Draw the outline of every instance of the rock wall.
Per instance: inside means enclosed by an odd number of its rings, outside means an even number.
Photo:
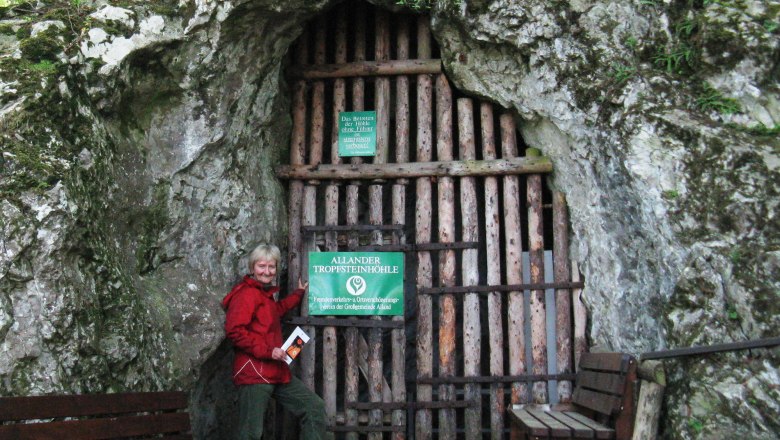
[[[308,19],[335,2],[254,0],[216,2],[184,1],[31,1],[0,10],[0,194],[0,348],[0,395],[192,388],[195,430],[201,438],[228,438],[232,399],[223,370],[231,354],[222,342],[220,299],[243,268],[242,258],[258,241],[286,241],[285,190],[273,176],[273,165],[285,162],[290,130],[288,91],[281,73],[288,48]],[[780,1],[441,0],[385,2],[383,7],[428,7],[449,78],[462,90],[514,109],[525,142],[554,160],[554,185],[567,195],[573,231],[572,250],[585,275],[591,342],[598,348],[633,352],[777,336],[780,281],[780,241],[778,223]],[[777,348],[668,361],[669,380],[662,423],[666,438],[774,438],[780,430],[778,353]]]

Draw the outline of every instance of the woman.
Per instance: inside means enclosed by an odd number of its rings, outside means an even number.
[[[261,439],[264,416],[269,399],[273,396],[285,409],[302,418],[301,438],[307,440],[324,438],[326,426],[323,400],[290,373],[285,353],[281,348],[283,341],[280,319],[285,313],[299,304],[308,284],[298,281],[298,289],[283,299],[276,301],[273,295],[280,290],[275,284],[280,253],[279,247],[263,244],[254,249],[249,258],[249,273],[231,291],[221,303],[226,310],[226,335],[233,342],[235,354],[233,369],[233,381],[239,388],[239,439]]]

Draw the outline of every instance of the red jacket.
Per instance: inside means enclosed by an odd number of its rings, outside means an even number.
[[[256,280],[247,275],[241,280],[221,302],[226,311],[225,335],[233,342],[235,353],[233,372],[233,381],[236,385],[274,383],[289,383],[291,375],[287,362],[274,360],[271,357],[273,348],[281,346],[283,342],[280,318],[288,311],[300,303],[304,290],[298,289],[280,301],[275,301],[272,295],[280,289],[274,286],[266,289]]]

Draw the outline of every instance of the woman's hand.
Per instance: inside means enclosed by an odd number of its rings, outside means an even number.
[[[303,282],[301,278],[299,276],[298,285],[298,289],[306,290],[307,289],[309,284],[308,281],[304,282]]]
[[[286,356],[287,358],[286,352],[280,348],[277,347],[272,350],[272,357],[274,360],[281,361],[286,361]]]

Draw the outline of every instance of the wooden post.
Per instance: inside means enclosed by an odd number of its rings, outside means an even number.
[[[480,376],[481,340],[480,302],[478,293],[471,293],[464,296],[463,307],[463,330],[464,376]],[[475,177],[462,177],[460,181],[460,200],[462,232],[462,242],[479,242],[478,212]],[[472,99],[462,98],[457,101],[457,113],[459,140],[459,152],[461,160],[476,160],[473,108]],[[475,407],[465,409],[465,439],[481,439],[481,386],[477,384],[466,384],[464,388],[464,399],[476,401]],[[479,284],[478,249],[467,249],[462,252],[462,285],[471,286]]]
[[[569,255],[568,226],[568,219],[566,201],[564,194],[556,190],[553,194],[553,206],[554,278],[554,282],[564,282],[569,281],[571,272]],[[571,295],[569,289],[557,289],[555,293],[556,303],[556,328],[557,372],[563,374],[573,372],[572,363],[572,318]],[[572,396],[572,381],[559,381],[557,386],[559,403],[569,403]]]
[[[417,162],[432,161],[432,75],[417,75]],[[417,295],[418,324],[417,328],[416,345],[417,370],[419,377],[432,377],[433,372],[432,355],[433,344],[432,335],[432,300],[430,295]],[[416,178],[416,212],[415,243],[429,243],[431,238],[432,196],[431,179],[427,177]],[[432,263],[429,251],[419,251],[417,255],[417,268],[416,283],[417,289],[432,287]],[[417,23],[418,58],[425,59],[431,57],[431,44],[430,27],[427,16],[418,16]],[[418,409],[416,413],[415,438],[421,440],[432,440],[432,417],[430,409]],[[420,384],[417,387],[417,401],[432,401],[432,385]]]
[[[575,371],[578,371],[580,356],[582,353],[587,352],[587,312],[582,297],[582,289],[578,288],[572,290],[572,296],[574,320],[574,363]],[[576,263],[572,265],[572,282],[578,282],[582,279]]]
[[[388,154],[390,85],[388,78],[378,77],[375,83],[375,102],[377,114],[377,148],[373,163],[386,163]],[[383,381],[382,332],[381,328],[371,328],[369,332],[369,397],[372,402],[381,402]],[[390,33],[387,12],[377,8],[375,15],[375,59],[380,60],[385,60],[389,57]],[[369,223],[373,225],[383,225],[383,189],[380,181],[369,186]],[[383,411],[379,409],[369,411],[369,425],[374,426],[382,426]],[[382,245],[383,239],[381,231],[375,231],[372,235],[372,243]],[[369,440],[382,440],[382,432],[371,432],[368,436]],[[371,319],[382,320],[377,315]]]
[[[530,274],[531,283],[544,283],[544,256],[541,176],[537,174],[527,176],[527,190],[528,212]],[[532,374],[547,374],[548,368],[547,362],[546,319],[545,290],[532,290],[531,295],[530,307],[532,355]],[[547,403],[547,381],[540,381],[533,384],[532,392],[534,403]],[[525,155],[539,155],[532,149],[527,149]]]
[[[455,297],[451,294],[439,295],[439,375],[443,377],[455,377],[456,325]],[[437,160],[452,160],[452,95],[446,75],[439,75],[436,80],[437,153]],[[440,243],[450,243],[455,241],[454,182],[452,177],[440,177],[438,181],[437,189],[438,199],[438,238]],[[455,286],[456,255],[452,249],[439,252],[439,275],[440,285],[444,287]],[[439,411],[439,438],[446,440],[455,438],[456,419],[454,409],[445,408]],[[439,388],[439,400],[448,401],[455,399],[454,386],[450,384],[441,384]]]
[[[666,383],[664,368],[661,361],[651,361],[643,361],[639,366],[637,371],[640,379],[640,388],[633,433],[632,440],[656,440],[660,415],[663,398],[663,394]]]
[[[520,190],[517,176],[505,176],[503,189],[505,245],[506,279],[507,284],[519,284],[523,283],[522,258],[522,243],[520,219]],[[508,324],[509,358],[509,375],[526,375],[526,367],[524,319],[524,303],[523,292],[514,291],[509,293],[509,302],[507,314]],[[508,158],[517,156],[516,126],[513,117],[509,114],[502,114],[500,118],[502,157]],[[524,382],[512,383],[511,404],[527,403],[528,389]],[[513,429],[512,434],[513,439],[520,438],[518,433]]]
[[[301,231],[301,216],[303,193],[303,182],[294,179],[290,184],[290,199],[288,211],[289,224],[288,241],[288,291],[294,290],[297,286],[297,280],[301,273],[300,269],[301,259],[301,246],[302,242]],[[304,164],[305,152],[306,116],[307,112],[306,97],[306,81],[298,81],[294,84],[292,104],[293,122],[290,150],[290,165],[300,165]],[[305,62],[308,52],[306,31],[303,33],[296,48],[296,58]]]
[[[396,80],[396,120],[395,143],[396,163],[406,163],[409,159],[409,79],[405,76],[398,76]],[[391,379],[393,399],[394,402],[406,402],[406,381],[405,374],[406,368],[405,357],[406,337],[404,328],[392,330],[392,375]],[[398,179],[393,186],[392,205],[392,224],[401,225],[405,224],[406,212],[406,187],[409,182],[405,179]],[[398,26],[397,41],[397,57],[402,60],[409,59],[409,21],[405,17],[400,19]],[[392,414],[392,426],[406,426],[406,412],[402,410],[395,410]],[[405,244],[405,238],[403,234],[396,234],[394,238],[394,244]],[[406,432],[395,432],[392,436],[393,440],[402,440],[406,438]],[[404,321],[404,316],[394,316],[393,321]]]
[[[359,345],[360,335],[357,328],[351,327],[346,330],[345,359],[345,402],[356,402],[359,398]],[[365,23],[367,18],[365,2],[357,2],[354,20],[354,44],[353,53],[355,61],[364,61],[366,49],[366,32]],[[348,225],[358,224],[359,212],[359,181],[352,181],[347,185],[346,196],[347,200],[346,213],[346,221]],[[351,79],[352,105],[352,111],[362,111],[364,107],[364,80],[360,77]],[[345,424],[353,426],[358,424],[359,414],[357,410],[351,409],[345,409]],[[357,234],[351,233],[348,238],[348,250],[355,250],[359,244]],[[357,440],[360,436],[355,432],[348,432],[346,436],[347,440]],[[360,158],[353,157],[351,163],[361,164]]]
[[[337,370],[338,348],[338,338],[336,328],[332,326],[328,326],[323,329],[323,398],[325,402],[326,412],[330,424],[335,424],[337,409],[337,400],[338,378]],[[333,93],[333,109],[331,133],[331,164],[340,164],[341,160],[338,154],[338,114],[346,109],[345,79],[335,79]],[[336,181],[331,181],[326,188],[326,204],[325,221],[326,225],[338,225],[339,196],[339,186]],[[346,62],[347,50],[346,34],[347,30],[347,23],[345,14],[338,14],[335,38],[335,56],[336,62]],[[337,234],[329,231],[326,235],[326,250],[333,252],[338,251]],[[324,59],[324,51],[317,59]]]
[[[501,277],[499,201],[498,179],[494,177],[486,177],[484,182],[485,202],[485,236],[487,267],[487,285],[501,285]],[[488,295],[487,303],[488,311],[488,327],[490,356],[490,374],[496,376],[504,376],[504,342],[502,300],[501,292],[493,292]],[[490,386],[490,424],[492,440],[503,440],[505,406],[504,401],[504,389],[503,384],[493,382]],[[488,103],[482,103],[480,107],[481,129],[483,159],[488,160],[496,159],[496,152],[493,107]]]

